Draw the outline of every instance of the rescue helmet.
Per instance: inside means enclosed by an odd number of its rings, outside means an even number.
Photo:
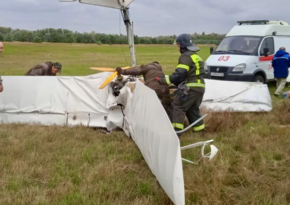
[[[53,67],[54,65],[58,70],[59,74],[60,72],[61,74],[62,64],[58,62],[54,62],[56,63],[53,63]]]
[[[190,35],[188,34],[182,34],[178,36],[177,36],[176,40],[176,44],[180,44],[180,46],[182,49],[186,48],[191,51],[195,51],[196,52],[200,50],[201,49],[194,44],[193,43]]]

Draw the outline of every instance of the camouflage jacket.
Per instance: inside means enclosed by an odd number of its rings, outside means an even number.
[[[52,74],[52,64],[53,66],[52,62],[44,62],[46,63],[42,63],[37,65],[33,67],[28,71],[27,71],[25,75],[36,76],[54,76],[57,74]]]
[[[169,93],[169,86],[167,85],[160,85],[155,79],[157,76],[161,78],[162,77],[164,78],[165,76],[162,70],[162,67],[157,63],[153,62],[153,63],[148,64],[134,67],[134,68],[126,70],[122,70],[122,73],[120,74],[127,75],[135,75],[133,76],[143,75],[144,81],[145,81],[145,85],[154,90],[155,90],[158,95],[162,94],[163,93]]]
[[[171,103],[171,100],[169,90],[169,85],[161,85],[155,80],[155,76],[156,77],[164,78],[165,76],[159,63],[155,62],[148,64],[134,67],[134,68],[126,70],[122,70],[121,74],[126,75],[132,75],[136,76],[139,75],[143,75],[144,81],[145,81],[145,85],[154,90],[156,93],[162,104],[166,110],[170,107]]]

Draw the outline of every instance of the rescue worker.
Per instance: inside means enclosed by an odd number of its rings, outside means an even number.
[[[122,68],[118,67],[117,66],[116,70],[118,74],[127,75],[131,75],[136,76],[143,75],[144,81],[145,81],[145,85],[154,90],[155,91],[163,106],[168,115],[170,111],[171,101],[169,90],[169,85],[166,84],[162,85],[155,81],[155,77],[157,76],[161,77],[165,77],[164,73],[163,73],[161,65],[157,62],[155,61],[153,62],[145,65],[137,66],[133,68],[124,70]]]
[[[176,92],[176,96],[172,103],[172,119],[171,119],[174,129],[177,131],[184,129],[184,122],[185,116],[187,117],[190,124],[191,124],[200,118],[201,116],[199,108],[202,102],[203,96],[205,92],[205,82],[203,76],[205,74],[204,67],[204,62],[199,55],[195,54],[200,50],[197,46],[193,44],[190,35],[186,34],[180,34],[176,39],[176,43],[181,54],[178,60],[178,64],[175,70],[171,75],[160,78],[159,76],[155,78],[160,84],[173,84],[178,87]],[[200,120],[193,128],[194,131],[205,131],[205,125],[203,120]]]
[[[46,62],[37,65],[33,67],[28,71],[27,71],[25,75],[36,76],[56,76],[57,73],[61,73],[62,66],[61,63],[57,62],[54,63],[50,62]]]

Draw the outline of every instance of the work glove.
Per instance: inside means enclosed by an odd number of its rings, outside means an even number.
[[[121,74],[122,72],[122,68],[121,67],[117,67],[115,70],[119,73],[117,74]]]

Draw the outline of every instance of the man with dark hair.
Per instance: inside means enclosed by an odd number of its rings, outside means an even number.
[[[42,63],[35,66],[28,71],[27,72],[25,75],[36,76],[54,76],[58,73],[61,73],[62,65],[58,62],[53,63],[51,62],[44,62],[46,63]]]
[[[155,91],[163,106],[168,115],[169,115],[170,108],[171,104],[171,100],[169,91],[169,87],[167,84],[163,85],[161,85],[157,82],[155,81],[155,77],[158,76],[161,78],[165,76],[162,70],[162,68],[160,64],[156,61],[153,62],[145,65],[137,66],[133,68],[125,70],[119,67],[115,68],[118,73],[118,74],[127,75],[137,76],[142,75],[144,79],[145,83],[145,85],[154,90]]]

